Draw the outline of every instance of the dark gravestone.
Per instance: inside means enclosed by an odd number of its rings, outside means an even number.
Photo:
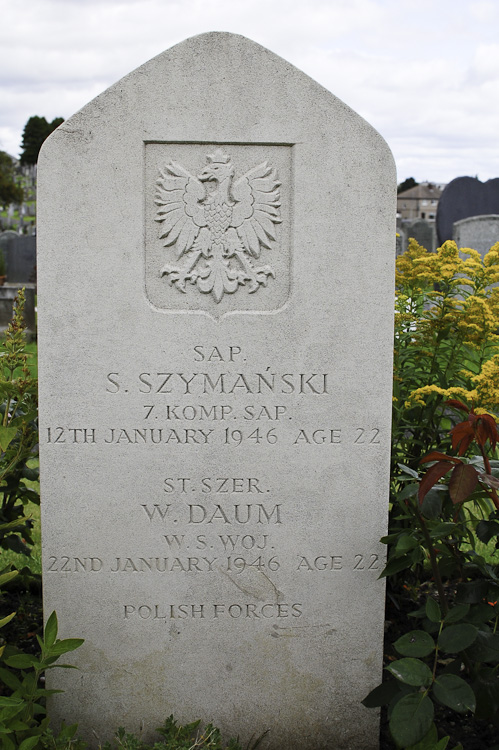
[[[422,219],[418,219],[410,224],[406,229],[406,234],[408,239],[412,237],[418,242],[418,244],[430,251],[435,250],[434,230],[433,226],[428,222]]]
[[[451,240],[453,236],[453,224],[460,220],[473,216],[499,213],[499,178],[495,178],[483,183],[476,178],[468,177],[458,177],[450,182],[443,191],[438,205],[436,221],[438,240],[440,245],[447,240]]]
[[[5,257],[7,272],[7,279],[9,283],[23,284],[36,281],[36,236],[32,235],[19,235],[14,232],[5,232],[0,235],[0,245]]]

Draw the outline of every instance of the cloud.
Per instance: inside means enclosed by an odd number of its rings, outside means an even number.
[[[449,180],[460,174],[477,173],[484,179],[499,175],[499,45],[495,37],[499,12],[497,2],[462,0],[456,5],[454,0],[421,0],[415,5],[392,0],[269,0],[181,0],[24,0],[22,14],[11,0],[0,0],[3,32],[0,41],[0,95],[3,107],[0,122],[0,147],[18,154],[22,130],[31,114],[68,117],[105,88],[152,57],[188,37],[214,29],[240,33],[271,49],[319,81],[373,124],[387,140],[395,154],[401,179],[411,174],[418,179]]]

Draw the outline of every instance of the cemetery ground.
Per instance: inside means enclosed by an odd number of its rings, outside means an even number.
[[[449,241],[436,253],[429,253],[414,242],[397,263],[393,427],[389,533],[382,541],[388,546],[388,561],[382,575],[387,579],[383,684],[363,700],[366,707],[382,707],[381,747],[420,750],[497,750],[499,722],[499,591],[497,542],[499,535],[499,473],[497,417],[499,410],[499,287],[490,287],[499,280],[499,243],[483,259],[471,249],[461,256],[455,244]],[[45,694],[41,666],[54,666],[59,655],[78,647],[80,633],[72,633],[74,639],[58,641],[55,618],[50,618],[44,631],[42,626],[40,544],[36,445],[36,345],[26,348],[21,328],[21,304],[2,346],[2,423],[0,433],[3,504],[1,522],[2,648],[0,674],[0,732],[5,749],[78,748],[76,728],[55,738],[44,724]],[[162,748],[226,747],[211,727],[204,736],[196,726],[180,730],[170,723],[163,730]],[[117,737],[115,746],[137,750],[145,746],[138,738]],[[240,747],[234,740],[228,748]]]

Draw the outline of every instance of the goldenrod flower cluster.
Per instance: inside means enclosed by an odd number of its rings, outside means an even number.
[[[396,306],[394,399],[399,418],[403,418],[402,412],[431,404],[440,405],[449,398],[461,399],[483,411],[499,411],[499,287],[490,286],[499,283],[499,242],[482,258],[478,251],[468,248],[458,249],[457,244],[449,240],[433,254],[411,239],[408,251],[397,259],[396,272],[397,299]]]

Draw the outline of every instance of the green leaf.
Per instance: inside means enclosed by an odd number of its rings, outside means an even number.
[[[19,669],[28,669],[34,667],[39,667],[40,663],[35,657],[27,654],[16,654],[9,657],[5,660],[7,666]]]
[[[14,618],[16,613],[14,612],[0,620],[0,628],[7,624]]]
[[[477,705],[475,712],[475,718],[482,719],[492,717],[499,711],[499,678],[495,669],[482,665],[472,685],[476,698]]]
[[[405,485],[401,491],[397,493],[397,500],[402,501],[406,500],[408,498],[416,495],[418,491],[419,487],[419,483],[411,483]]]
[[[468,653],[469,657],[475,661],[482,662],[489,662],[495,664],[499,662],[499,633],[479,631],[473,645],[469,648]]]
[[[436,726],[433,722],[430,729],[421,741],[408,747],[407,750],[435,750],[435,747],[438,740],[438,734]]]
[[[40,738],[40,737],[36,736],[32,736],[27,738],[21,742],[19,746],[19,750],[33,750],[39,742]]]
[[[48,655],[51,657],[55,656],[59,656],[63,654],[74,650],[80,647],[83,643],[85,639],[65,639],[56,641],[48,650]]]
[[[432,679],[432,673],[428,666],[418,659],[408,657],[392,662],[386,669],[400,681],[410,685],[419,687],[424,686],[430,686]]]
[[[423,657],[428,655],[434,650],[435,646],[434,640],[429,634],[424,631],[418,630],[408,632],[394,643],[395,650],[404,656],[417,657]]]
[[[425,612],[428,619],[435,623],[440,622],[442,618],[439,604],[432,597],[428,597],[426,601]]]
[[[15,437],[18,431],[18,427],[10,427],[0,426],[0,451],[6,451],[9,445]]]
[[[451,674],[446,674],[438,677],[433,686],[433,693],[435,697],[439,702],[460,713],[475,710],[476,702],[474,693],[469,684],[459,676]]]
[[[414,478],[419,479],[419,476],[417,472],[409,467],[403,465],[399,463],[397,465],[400,470]]]
[[[477,524],[476,531],[477,536],[483,543],[487,544],[494,536],[499,535],[499,522],[491,520],[482,520]]]
[[[2,750],[16,750],[16,746],[10,738],[4,735],[2,738],[2,741],[3,745]],[[7,732],[10,730],[6,730],[0,729],[0,731],[3,731]]]
[[[408,568],[413,564],[411,559],[407,554],[402,557],[392,557],[388,562],[386,566],[380,575],[379,578],[387,577]]]
[[[421,505],[421,512],[424,517],[433,520],[437,519],[440,515],[442,511],[443,495],[442,491],[437,487],[431,488],[425,496]]]
[[[443,629],[438,639],[438,646],[446,653],[457,653],[469,647],[475,640],[479,630],[473,625],[466,623],[461,624],[451,625]]]
[[[467,621],[475,625],[480,625],[489,621],[496,616],[495,613],[494,607],[488,604],[483,603],[475,605],[471,608],[467,618]]]
[[[22,683],[15,674],[4,668],[0,668],[0,681],[8,687],[13,691],[15,691],[21,688]]]
[[[424,693],[412,693],[401,698],[394,707],[389,724],[391,734],[393,738],[400,746],[405,747],[420,742],[429,730],[433,721],[434,711],[432,700],[423,694]]]
[[[58,629],[58,625],[57,616],[54,610],[49,617],[46,623],[44,631],[44,644],[46,648],[50,648],[55,642],[57,637]]]
[[[14,570],[0,575],[0,587],[14,578],[18,575],[19,571],[18,570]],[[2,524],[0,527],[0,531],[5,531],[10,524]],[[21,522],[17,521],[14,524],[15,526]]]
[[[367,708],[379,707],[388,704],[395,696],[399,691],[399,683],[395,680],[389,680],[374,688],[361,703]]]
[[[470,608],[470,604],[458,604],[451,609],[447,614],[444,619],[445,624],[453,623],[457,622],[465,617],[468,613]]]
[[[396,545],[395,550],[397,554],[406,552],[413,549],[419,545],[419,542],[411,533],[401,534]]]
[[[23,702],[24,701],[20,698],[14,698],[10,697],[0,696],[0,707],[13,706],[18,706],[22,704]]]
[[[430,537],[434,539],[442,538],[450,535],[455,532],[456,528],[456,524],[448,522],[449,523],[440,523],[435,526],[430,532]]]

